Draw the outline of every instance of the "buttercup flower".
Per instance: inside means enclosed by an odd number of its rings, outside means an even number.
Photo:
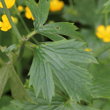
[[[53,12],[59,11],[63,9],[64,5],[64,2],[59,0],[51,0],[50,5],[50,11]]]
[[[5,31],[7,31],[11,29],[12,27],[6,15],[3,15],[2,17],[2,21],[0,21],[0,30]],[[13,16],[12,18],[11,16],[12,20],[14,20]]]
[[[86,48],[85,51],[87,52],[91,52],[93,50],[89,48]]]
[[[25,9],[26,12],[25,13],[26,18],[34,20],[34,18],[32,14],[30,9],[27,7]]]
[[[19,5],[18,7],[18,11],[21,12],[24,10],[23,6]]]
[[[101,25],[97,27],[96,32],[97,37],[101,39],[105,42],[110,42],[110,25],[107,26]]]
[[[16,0],[4,0],[6,4],[7,8],[12,8],[15,3]],[[3,8],[3,6],[1,2],[0,3],[0,8]]]

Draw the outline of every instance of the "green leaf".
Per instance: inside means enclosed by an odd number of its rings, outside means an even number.
[[[32,66],[30,70],[30,73],[29,74],[31,75],[30,80],[30,84],[31,84],[33,85],[36,92],[36,96],[38,96],[38,95],[41,91],[42,89],[44,97],[44,98],[49,99],[49,101],[51,100],[53,95],[54,95],[54,84],[52,76],[52,71],[50,67],[50,65],[47,61],[43,60],[42,55],[41,57],[40,52],[36,52],[38,53],[35,53],[35,55]]]
[[[24,100],[29,100],[29,98],[27,94],[25,89],[24,88],[22,83],[13,66],[11,63],[7,63],[9,64],[5,64],[0,70],[0,98],[2,96],[4,89],[6,85],[6,84],[8,80],[11,88],[12,95],[15,99]]]
[[[37,5],[36,2],[33,0],[28,0],[27,3],[27,4],[31,10],[35,18],[34,25],[35,28],[38,32],[39,33],[49,38],[50,39],[55,41],[65,39],[65,38],[60,35],[65,35],[71,38],[77,37],[76,38],[82,37],[83,36],[79,34],[76,30],[77,29],[75,25],[73,23],[61,22],[48,24],[43,26],[43,25],[46,21],[48,16],[49,10],[49,8],[50,0],[39,0],[39,2]]]
[[[96,6],[96,0],[73,0],[73,4],[71,4],[72,6],[73,7],[69,6],[67,8],[67,5],[65,9],[64,7],[64,11],[63,16],[67,21],[80,22],[81,24],[92,25],[92,26],[96,23],[98,15],[97,17],[96,14],[96,9],[97,11]]]
[[[11,64],[11,68],[9,69],[11,69],[9,82],[10,84],[12,95],[15,99],[24,100],[29,100],[29,98],[25,89],[20,79],[15,70],[13,66]]]
[[[98,109],[97,109],[91,105],[92,106],[86,105],[84,105],[76,103],[72,100],[69,99],[64,96],[63,97],[61,96],[56,96],[53,100],[51,104],[48,104],[47,101],[41,98],[38,98],[34,101],[36,102],[37,100],[37,103],[33,103],[25,102],[24,103],[19,101],[13,101],[13,104],[20,108],[23,108],[23,110],[100,110]]]
[[[59,41],[52,43],[47,44],[56,50],[55,51],[55,52],[60,54],[60,55],[64,57],[64,59],[69,59],[67,60],[72,62],[86,63],[97,63],[97,60],[93,57],[91,53],[89,52],[83,51],[85,50],[81,47],[83,47],[85,43],[83,42],[75,41],[73,38],[72,40],[68,40],[67,42],[67,40]]]
[[[19,108],[21,107],[19,107],[15,106],[17,105],[11,104],[12,98],[8,96],[3,96],[0,100],[0,110],[24,110]]]
[[[94,107],[99,109],[100,110],[109,110],[110,108],[110,100],[98,99],[94,100],[93,101],[93,105]]]
[[[3,92],[9,77],[10,67],[6,65],[7,66],[3,66],[0,70],[0,98],[2,96]]]
[[[65,103],[67,102],[62,102],[62,103],[58,101],[54,102],[56,101],[54,101],[53,105],[47,105],[44,103],[43,105],[43,102],[39,103],[35,105],[36,104],[24,103],[26,104],[21,104],[23,109],[24,110],[99,110],[101,109],[97,109],[93,107],[89,106],[85,106],[77,104],[72,103],[68,104]],[[19,107],[21,105],[18,105],[18,109]]]
[[[12,100],[11,97],[7,96],[3,96],[0,100],[0,108],[3,108],[1,107],[9,105],[9,102]],[[2,109],[0,109],[0,110],[1,110]]]
[[[27,2],[27,4],[31,10],[34,17],[35,17],[35,21],[36,27],[37,29],[40,25],[41,27],[46,21],[48,16],[49,10],[50,5],[49,7],[50,3],[50,0],[39,0],[39,2],[37,5],[36,2],[33,0],[29,0],[25,2]]]
[[[60,83],[66,91],[71,98],[74,98],[74,100],[78,101],[82,99],[88,99],[90,86],[91,80],[91,76],[86,69],[83,68],[76,65],[75,62],[79,62],[80,57],[84,56],[81,54],[77,56],[77,60],[74,61],[74,57],[72,57],[71,61],[67,59],[70,57],[70,56],[76,54],[75,56],[75,60],[76,58],[76,56],[80,50],[83,44],[84,43],[73,40],[61,40],[63,41],[59,41],[52,43],[48,43],[40,45],[36,48],[35,53],[34,59],[29,73],[30,77],[30,85],[33,85],[35,92],[37,95],[38,97],[39,93],[43,93],[44,98],[48,99],[50,102],[54,94],[54,85],[55,83],[53,79],[53,74],[56,76]],[[87,60],[89,61],[88,63],[92,62],[96,62],[95,58],[90,55],[89,54],[84,52],[85,58],[86,59],[81,59],[83,61],[80,61],[85,63],[85,60],[89,59]],[[66,54],[67,54],[66,58],[65,55]],[[81,52],[83,53],[82,49]],[[87,59],[86,58],[86,54],[87,56]],[[77,44],[79,45],[76,45]],[[64,52],[65,50],[65,53]]]
[[[45,23],[48,17],[50,6],[50,0],[44,0],[46,1],[42,0],[39,0],[38,8],[39,10],[39,18],[41,22],[39,23],[44,24]],[[38,18],[38,17],[37,16],[37,18]]]
[[[109,63],[103,64],[100,62],[100,64],[96,65],[95,64],[90,66],[90,68],[89,68],[91,73],[93,74],[93,85],[92,89],[93,97],[96,98],[105,98],[110,99],[110,85],[109,87],[110,79],[110,73],[109,75],[110,71],[110,64]]]
[[[40,31],[40,34],[47,37],[48,38],[54,41],[57,41],[65,39],[65,38],[60,35],[59,35],[55,33],[50,32]]]
[[[71,103],[69,104],[63,104],[61,105],[55,109],[53,110],[98,110],[100,109],[92,108],[94,107],[80,105],[78,104]]]
[[[109,0],[106,2],[105,3],[103,6],[102,12],[106,14],[110,12],[110,0]]]
[[[77,28],[73,23],[63,22],[56,22],[58,23],[53,23],[47,24],[39,28],[38,31],[41,35],[42,34],[47,37],[51,39],[51,37],[55,37],[53,38],[55,39],[52,38],[52,40],[61,40],[64,39],[61,35],[65,35],[71,38],[75,38],[76,37],[77,38],[82,37],[77,31],[76,32]]]
[[[24,110],[17,107],[10,104],[10,105],[4,107],[0,109],[1,110]]]

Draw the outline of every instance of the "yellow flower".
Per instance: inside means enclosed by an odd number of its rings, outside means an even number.
[[[15,0],[5,0],[5,1],[7,8],[9,8],[13,7],[14,3],[15,5]],[[1,2],[0,3],[0,8],[3,8],[3,6]]]
[[[89,48],[86,48],[85,51],[87,52],[91,52],[93,50]]]
[[[97,37],[101,39],[105,42],[110,42],[110,25],[107,26],[101,25],[97,27],[96,32]]]
[[[22,8],[24,7],[20,5],[18,7],[18,11],[21,12],[25,9]]]
[[[34,18],[32,14],[30,9],[27,7],[25,9],[26,12],[25,13],[26,18],[34,20]]]
[[[53,12],[59,11],[63,9],[64,5],[64,2],[59,0],[51,0],[50,5],[50,11]]]
[[[0,21],[0,30],[5,31],[7,31],[11,29],[12,27],[6,15],[3,15],[2,17],[2,21]],[[13,21],[13,17],[11,17],[12,19]]]

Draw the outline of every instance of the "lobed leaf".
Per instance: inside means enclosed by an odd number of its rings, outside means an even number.
[[[73,40],[61,40],[63,41],[59,41],[52,43],[48,43],[40,45],[39,46],[35,51],[35,55],[33,61],[29,74],[30,76],[30,85],[33,85],[37,97],[40,93],[43,93],[44,98],[48,99],[50,102],[54,94],[55,82],[53,79],[53,74],[56,76],[60,83],[66,91],[71,98],[74,98],[74,100],[78,101],[82,99],[86,100],[87,99],[88,99],[90,91],[89,92],[91,80],[91,76],[88,71],[84,68],[78,66],[73,62],[71,64],[71,60],[72,62],[74,58],[70,60],[70,58],[68,61],[69,54],[65,57],[66,56],[62,54],[64,51],[65,49],[65,53],[64,54],[68,53],[68,49],[70,53],[70,56],[75,54],[77,55],[79,50],[80,53],[81,46],[84,44]],[[87,58],[83,59],[80,61],[85,63],[85,59],[87,59],[92,59],[87,63],[96,62],[95,58],[85,53],[85,58],[87,55]],[[77,59],[83,56],[83,54],[77,56]],[[75,62],[79,62],[79,60],[75,60]],[[77,44],[79,45],[76,45]],[[75,50],[77,51],[74,51]],[[45,90],[46,89],[48,90]]]

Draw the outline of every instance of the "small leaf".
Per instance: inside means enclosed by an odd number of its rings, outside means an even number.
[[[53,23],[47,24],[39,28],[38,31],[39,33],[45,35],[47,37],[49,37],[48,34],[51,34],[52,37],[52,34],[57,35],[65,35],[71,38],[75,38],[76,37],[77,38],[82,37],[77,31],[76,32],[77,28],[73,23],[63,22],[56,22],[58,23]],[[61,40],[64,39],[63,36]]]
[[[27,1],[26,2],[26,3],[29,7],[30,8],[35,19],[36,28],[38,28],[38,27],[43,25],[46,21],[48,16],[49,10],[50,5],[49,7],[50,3],[50,0],[39,0],[39,1],[38,5],[35,1],[36,0],[29,0]]]

